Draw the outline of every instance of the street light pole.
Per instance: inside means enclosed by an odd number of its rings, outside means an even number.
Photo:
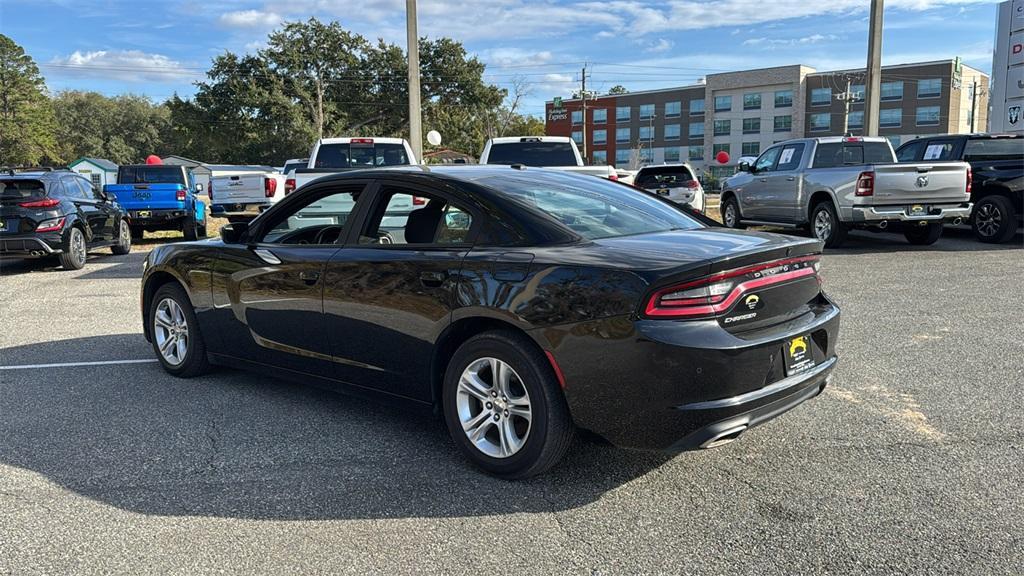
[[[418,47],[417,14],[416,0],[407,0],[407,34],[408,56],[408,75],[410,132],[409,141],[417,163],[422,161],[422,120],[419,58]]]
[[[863,135],[868,136],[877,136],[879,128],[881,62],[883,15],[883,0],[871,0],[868,50],[865,89],[864,124]]]

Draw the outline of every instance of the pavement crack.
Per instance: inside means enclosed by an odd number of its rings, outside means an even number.
[[[558,501],[551,497],[547,489],[542,489],[540,492],[541,496],[549,505],[551,509],[550,514],[558,529],[569,542],[579,542],[585,545],[589,549],[590,553],[587,557],[596,558],[599,554],[597,547],[587,539],[581,535],[575,534],[567,527],[560,516],[559,510],[560,506]],[[578,568],[588,574],[596,574],[600,571],[594,566],[585,566],[581,564],[569,554],[568,559]]]

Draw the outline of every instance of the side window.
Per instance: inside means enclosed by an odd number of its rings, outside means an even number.
[[[925,144],[925,141],[916,141],[908,144],[900,148],[897,152],[897,162],[915,162]]]
[[[92,182],[83,178],[78,178],[77,181],[80,187],[82,187],[88,197],[94,199],[100,199],[99,187],[93,186]]]
[[[263,243],[310,245],[319,245],[334,244],[338,242],[362,192],[362,187],[314,196],[283,213],[276,215],[259,241]]]
[[[473,218],[469,211],[442,198],[423,193],[391,188],[384,188],[359,240],[359,244],[390,244],[407,245],[458,244],[468,243]]]
[[[757,160],[754,166],[756,172],[767,172],[772,170],[781,152],[780,146],[766,150]]]
[[[79,184],[79,179],[75,177],[66,177],[62,179],[68,198],[87,199],[93,199],[91,190],[87,191],[85,187]]]
[[[952,155],[955,143],[949,140],[930,141],[924,151],[922,160],[926,161],[935,160],[948,160],[952,159]]]
[[[800,143],[799,144],[785,145],[782,149],[777,166],[775,170],[780,171],[796,170],[799,166],[804,148],[804,144]]]

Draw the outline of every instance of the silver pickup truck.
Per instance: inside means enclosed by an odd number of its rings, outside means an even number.
[[[963,162],[929,162],[897,164],[893,150],[887,139],[880,137],[824,137],[789,140],[766,149],[753,164],[741,163],[740,172],[724,181],[721,204],[722,219],[727,227],[739,228],[748,225],[763,225],[808,229],[829,248],[842,244],[848,230],[855,228],[885,229],[892,223],[897,223],[910,244],[933,244],[941,235],[943,222],[959,223],[970,215],[970,166]]]

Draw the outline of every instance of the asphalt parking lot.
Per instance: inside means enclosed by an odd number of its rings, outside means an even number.
[[[815,573],[1020,574],[1024,569],[1024,436],[1019,419],[1024,402],[1024,248],[1019,238],[1003,246],[982,245],[954,230],[932,247],[910,247],[898,235],[855,233],[845,248],[828,252],[824,260],[825,287],[843,308],[839,368],[825,394],[722,448],[672,457],[621,451],[590,440],[578,440],[567,460],[547,476],[516,484],[492,479],[471,468],[458,454],[439,420],[427,415],[227,369],[193,380],[178,380],[163,373],[140,332],[137,285],[144,254],[93,256],[82,271],[66,272],[12,261],[0,267],[0,515],[0,573],[345,573],[800,574]],[[143,362],[59,367],[45,365],[111,360]]]

